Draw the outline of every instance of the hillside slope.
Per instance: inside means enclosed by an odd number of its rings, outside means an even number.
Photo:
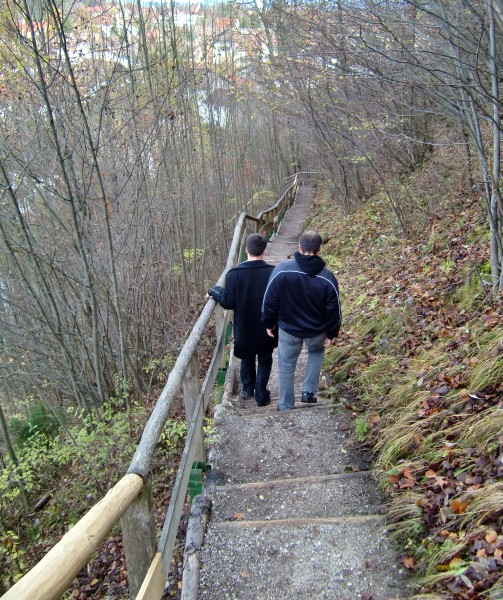
[[[487,281],[490,272],[487,215],[478,197],[463,190],[460,168],[462,161],[454,149],[436,153],[420,171],[389,185],[388,197],[381,192],[348,217],[341,214],[327,191],[321,190],[309,226],[320,231],[326,239],[322,254],[340,281],[344,320],[337,346],[327,351],[325,394],[353,408],[355,428],[360,440],[373,454],[388,501],[388,515],[403,549],[403,565],[419,576],[425,598],[473,599],[471,598],[503,598],[503,316],[501,297],[492,297]],[[399,220],[407,226],[407,235],[398,227]]]

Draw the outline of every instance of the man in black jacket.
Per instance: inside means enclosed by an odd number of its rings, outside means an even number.
[[[307,347],[308,355],[302,388],[301,403],[316,403],[324,350],[338,334],[342,319],[337,281],[332,272],[325,268],[325,263],[319,255],[322,243],[321,235],[311,230],[302,234],[299,241],[299,248],[293,259],[285,261],[276,266],[271,275],[264,297],[262,311],[262,321],[267,329],[268,335],[273,336],[279,326],[278,364],[279,378],[279,399],[278,410],[287,410],[293,408],[295,402],[294,391],[294,378],[298,357],[304,343]]]
[[[272,353],[277,344],[277,336],[268,336],[265,326],[261,322],[261,306],[264,293],[270,275],[274,268],[263,260],[268,240],[261,234],[254,233],[247,237],[245,248],[248,260],[229,270],[226,276],[225,287],[216,286],[208,290],[208,295],[215,299],[223,308],[234,310],[234,355],[241,359],[240,375],[244,397],[254,397],[258,406],[270,405],[270,393],[267,387],[273,361]]]

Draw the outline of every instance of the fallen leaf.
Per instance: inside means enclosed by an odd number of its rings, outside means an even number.
[[[412,475],[410,468],[405,468],[403,472],[403,476],[408,479],[414,481],[414,477]]]
[[[456,570],[466,565],[466,563],[463,559],[458,556],[456,556],[449,562],[449,566],[450,570]]]
[[[409,488],[410,488],[414,487],[415,483],[413,479],[407,478],[402,478],[400,481],[399,485],[400,489]]]
[[[433,478],[436,477],[437,473],[432,469],[430,469],[425,473],[425,477],[429,478]]]
[[[241,520],[245,519],[245,515],[242,513],[234,513],[231,518],[234,520]]]
[[[413,569],[415,564],[414,561],[415,560],[411,557],[405,557],[402,561],[403,566],[408,569]]]
[[[495,542],[498,536],[496,531],[492,530],[489,530],[486,534],[484,539],[485,539],[487,543],[492,544]]]
[[[450,507],[453,513],[457,514],[461,514],[464,513],[468,505],[466,502],[462,502],[459,500],[452,500],[451,504],[450,502]]]

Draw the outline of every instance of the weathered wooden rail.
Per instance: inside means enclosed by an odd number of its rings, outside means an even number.
[[[47,554],[38,564],[2,596],[2,600],[53,600],[59,598],[90,559],[102,541],[119,521],[122,529],[131,596],[140,599],[156,600],[161,598],[166,583],[181,515],[187,499],[188,482],[194,461],[205,461],[203,421],[219,370],[224,361],[225,335],[231,314],[221,309],[213,299],[209,299],[185,342],[144,430],[141,440],[126,474]],[[170,409],[182,386],[188,429],[187,438],[158,545],[153,516],[150,477],[152,459]],[[295,201],[298,185],[316,174],[298,173],[289,180],[285,191],[275,205],[256,216],[241,213],[236,225],[225,269],[217,282],[223,285],[227,271],[239,261],[243,251],[246,235],[252,231],[263,232],[270,236],[276,231],[285,214]],[[202,382],[197,357],[197,349],[205,330],[214,312],[216,316],[216,344],[212,359]]]

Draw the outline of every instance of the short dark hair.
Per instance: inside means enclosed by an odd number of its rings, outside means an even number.
[[[250,255],[256,257],[261,256],[264,252],[266,248],[267,244],[267,239],[264,235],[257,233],[251,233],[247,238],[246,243],[246,247]]]
[[[314,254],[318,253],[321,247],[322,243],[322,238],[317,232],[313,231],[305,231],[301,236],[299,240],[299,244],[303,252],[314,253]]]

